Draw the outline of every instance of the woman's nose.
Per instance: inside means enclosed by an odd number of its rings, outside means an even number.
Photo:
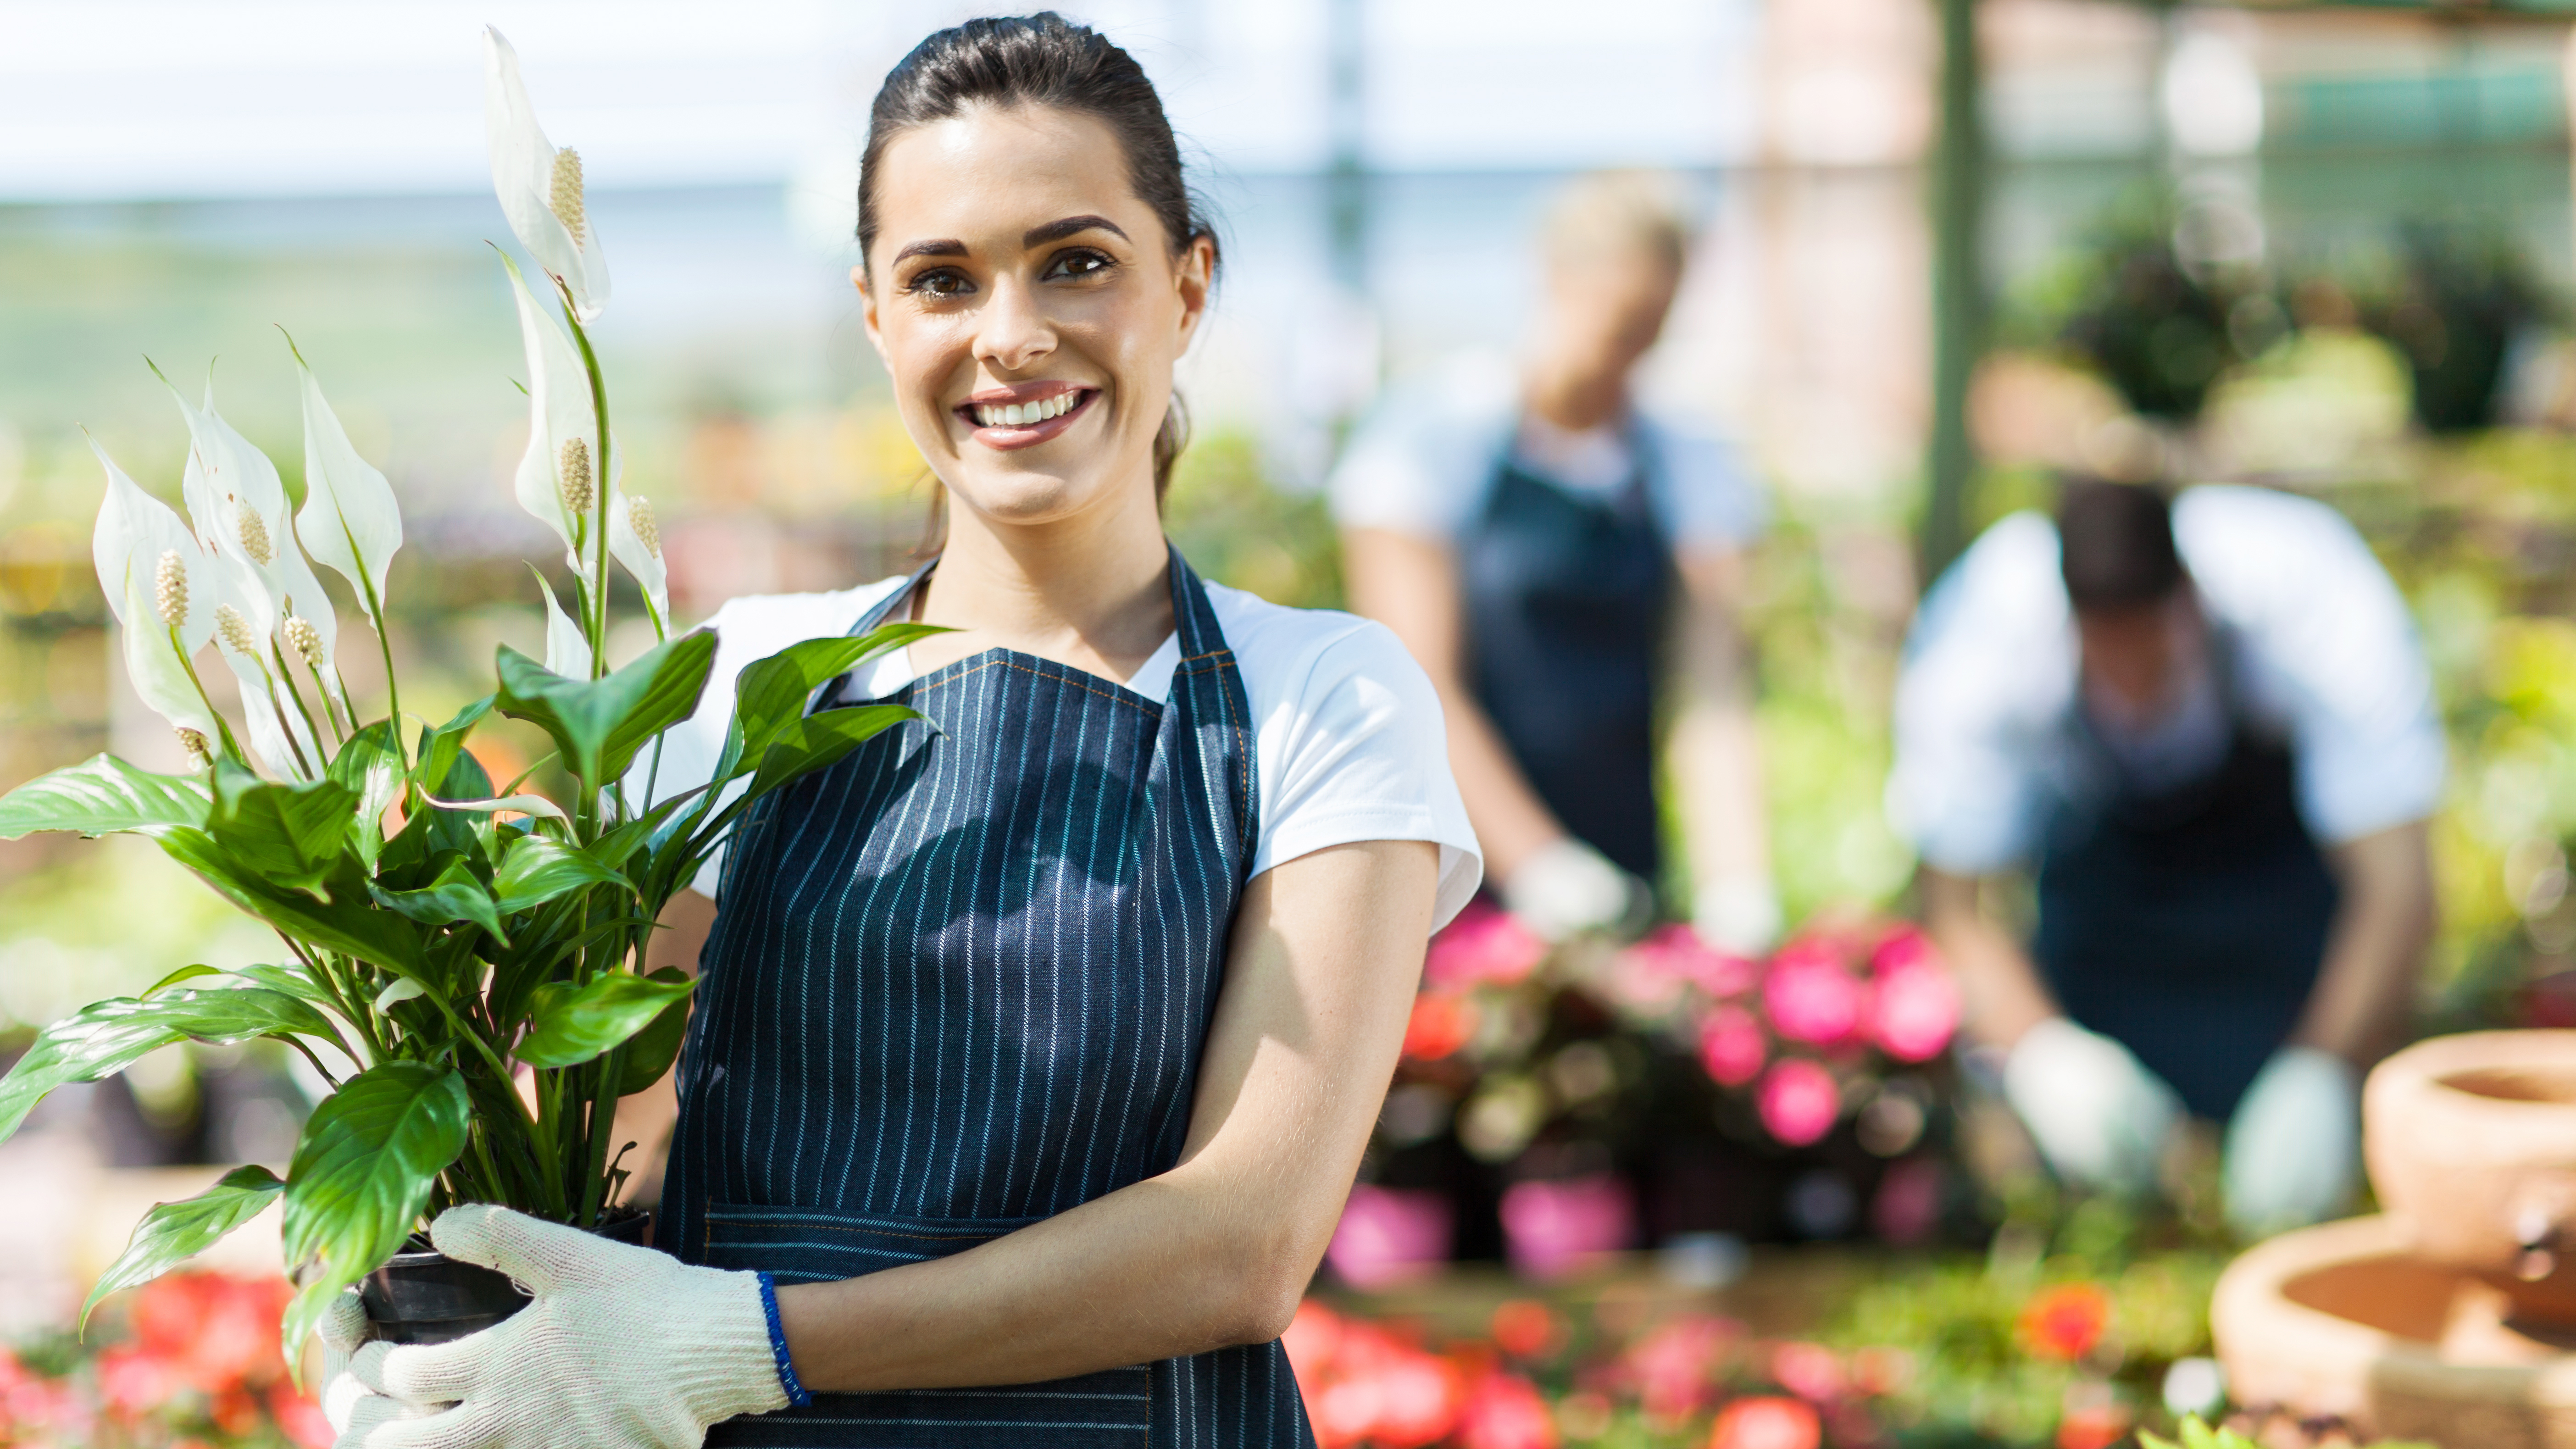
[[[1033,364],[1051,353],[1056,343],[1055,333],[1041,306],[1035,289],[1012,277],[996,278],[985,306],[979,311],[976,354],[998,369],[1016,371]]]

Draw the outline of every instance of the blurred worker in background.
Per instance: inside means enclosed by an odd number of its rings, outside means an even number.
[[[1353,608],[1392,627],[1431,675],[1445,707],[1452,766],[1504,906],[1549,940],[1587,929],[1637,930],[1657,913],[1656,886],[1665,878],[1655,737],[1666,716],[1698,925],[1714,942],[1750,953],[1770,943],[1780,923],[1769,867],[1746,652],[1735,618],[1745,547],[1765,521],[1765,500],[1720,441],[1637,405],[1629,374],[1656,341],[1681,281],[1690,233],[1668,187],[1641,173],[1605,173],[1574,182],[1550,208],[1543,232],[1544,289],[1535,333],[1520,371],[1464,369],[1392,397],[1355,439],[1330,483]]]
[[[1921,854],[1927,924],[1962,979],[1972,1032],[2001,1056],[2004,1093],[2060,1175],[2086,1185],[2136,1191],[2152,1184],[2165,1138],[2184,1112],[2226,1123],[2224,1180],[2231,1223],[2252,1234],[2322,1219],[2344,1205],[2357,1182],[2359,1075],[2398,1041],[2435,914],[2425,829],[2443,786],[2444,752],[2426,667],[2399,594],[2354,529],[2324,504],[2249,487],[2195,487],[2171,503],[2150,487],[2082,480],[2065,485],[2056,521],[2028,512],[1998,522],[1940,580],[1919,611],[1898,690],[1891,814]],[[2025,947],[1980,902],[1989,879],[2017,865],[2036,868],[2037,931]]]

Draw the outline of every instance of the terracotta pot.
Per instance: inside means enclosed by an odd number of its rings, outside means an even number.
[[[2576,1055],[2576,1030],[2473,1033],[2425,1041],[2388,1059],[2371,1074],[2364,1093],[2365,1144],[2372,1185],[2414,1253],[2427,1261],[2483,1275],[2499,1284],[2520,1281],[2516,1300],[2559,1322],[2576,1323]]]
[[[2529,1323],[2523,1285],[2502,1289],[2475,1276],[2409,1256],[2401,1228],[2388,1217],[2366,1217],[2293,1232],[2263,1243],[2233,1262],[2219,1281],[2212,1306],[2212,1329],[2234,1401],[2245,1405],[2343,1417],[2368,1433],[2465,1449],[2576,1449],[2576,1355],[2567,1336]]]

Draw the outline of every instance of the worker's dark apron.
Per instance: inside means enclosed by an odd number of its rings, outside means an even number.
[[[2129,788],[2077,708],[2072,730],[2094,777],[2109,782],[2094,801],[2064,804],[2050,830],[2038,877],[2038,928],[2033,955],[2072,1020],[2124,1043],[2198,1115],[2224,1121],[2268,1057],[2291,1033],[2318,976],[2339,892],[2325,860],[2298,814],[2292,754],[2283,742],[2248,719],[2235,699],[2226,635],[2218,635],[2213,660],[2234,723],[2232,745],[2222,765],[2203,779],[2151,795]]]
[[[1632,430],[1630,442],[1640,466],[1623,488],[1603,498],[1582,497],[1519,468],[1506,450],[1479,515],[1458,540],[1471,686],[1532,788],[1568,831],[1650,885],[1660,881],[1660,823],[1655,796],[1654,741],[1655,686],[1673,591],[1671,548],[1650,504],[1645,443]]]
[[[1181,659],[1163,702],[1062,664],[992,649],[926,674],[888,697],[926,714],[758,804],[729,852],[685,1061],[662,1242],[686,1261],[770,1272],[782,1283],[846,1278],[964,1251],[1173,1167],[1185,1138],[1197,1068],[1257,830],[1251,723],[1236,665],[1198,579],[1175,551],[1169,568]],[[813,1405],[716,1425],[711,1446],[1298,1446],[1312,1443],[1285,1352],[1273,1342],[1030,1385],[816,1396]],[[907,588],[857,622],[864,632],[910,595]]]

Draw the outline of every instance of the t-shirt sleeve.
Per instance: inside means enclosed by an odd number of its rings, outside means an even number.
[[[1675,546],[1683,548],[1742,548],[1757,540],[1769,524],[1769,499],[1748,469],[1739,449],[1716,434],[1687,423],[1651,419],[1645,428],[1657,456],[1649,475],[1659,510]]]
[[[2404,601],[2360,535],[2339,513],[2313,500],[2249,489],[2194,489],[2176,504],[2176,531],[2190,569],[2215,613],[2235,627],[2249,654],[2240,671],[2252,705],[2289,725],[2301,817],[2320,841],[2335,845],[2432,815],[2440,803],[2447,758],[2428,666]]]
[[[1295,677],[1261,711],[1256,741],[1262,829],[1252,874],[1331,846],[1370,840],[1423,840],[1438,844],[1441,856],[1434,925],[1443,925],[1469,901],[1481,880],[1481,853],[1451,772],[1442,709],[1428,678],[1392,632],[1373,622],[1351,620],[1299,661]]]
[[[1910,637],[1895,699],[1895,755],[1885,802],[1892,827],[1935,869],[1962,876],[1987,875],[2025,861],[2037,846],[2050,784],[2043,772],[2051,754],[2047,730],[2071,702],[2073,665],[2067,606],[2057,576],[2055,536],[2044,519],[2021,514],[1990,529],[1926,598]]]
[[[1481,502],[1512,425],[1508,373],[1501,374],[1500,390],[1486,368],[1462,367],[1433,380],[1393,392],[1364,423],[1327,481],[1327,499],[1341,527],[1381,529],[1446,542],[1462,531]]]

